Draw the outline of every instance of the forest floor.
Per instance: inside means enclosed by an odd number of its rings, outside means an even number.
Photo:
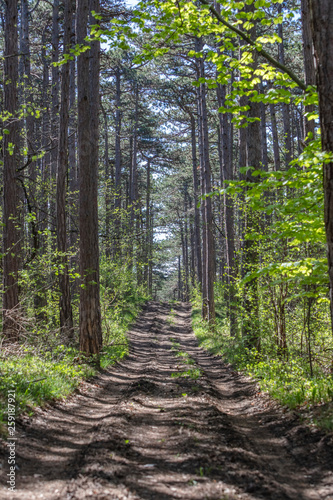
[[[82,383],[77,393],[66,400],[36,411],[33,417],[21,418],[16,433],[17,472],[15,493],[7,491],[5,485],[0,490],[0,499],[117,499],[122,500],[217,499],[282,499],[333,499],[333,437],[301,423],[295,414],[287,411],[257,392],[257,384],[236,373],[219,358],[200,349],[191,328],[190,307],[185,304],[173,307],[173,313],[166,304],[149,303],[129,333],[130,349],[128,357],[88,382]],[[1,477],[3,486],[8,478],[8,449],[3,441],[1,448]],[[187,370],[187,377],[179,375]]]

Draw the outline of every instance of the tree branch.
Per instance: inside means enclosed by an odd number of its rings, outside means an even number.
[[[255,41],[254,41],[245,33],[224,19],[221,15],[208,0],[199,0],[201,4],[208,6],[211,13],[225,26],[237,34],[245,41],[257,50],[259,54],[260,54],[276,68],[280,69],[285,73],[304,91],[306,91],[307,87],[305,83],[300,79],[298,78],[296,74],[269,54],[267,51],[258,47]]]

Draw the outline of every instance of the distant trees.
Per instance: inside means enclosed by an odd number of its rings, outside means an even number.
[[[294,13],[296,2],[288,0],[281,4],[256,2],[230,11],[222,4],[180,2],[177,13],[167,0],[160,6],[145,1],[145,22],[151,30],[140,32],[142,22],[130,33],[131,12],[120,3],[104,0],[36,2],[6,2],[4,69],[3,198],[3,326],[6,337],[17,341],[19,331],[13,313],[22,301],[24,314],[34,316],[39,329],[59,329],[69,342],[80,340],[81,351],[96,355],[102,344],[104,313],[117,305],[120,274],[128,277],[120,283],[131,301],[127,280],[150,296],[189,300],[193,294],[201,295],[203,319],[212,326],[222,318],[232,337],[242,336],[245,345],[258,348],[269,334],[280,354],[288,351],[292,324],[302,323],[301,351],[306,328],[311,330],[310,312],[316,310],[324,325],[327,278],[324,270],[325,240],[320,217],[320,175],[317,164],[324,160],[316,139],[316,93],[303,91],[315,82],[310,16],[318,65],[323,150],[332,151],[330,140],[330,72],[331,8],[329,2],[302,2],[302,19]],[[330,208],[330,163],[325,163],[325,211],[329,256],[333,251]],[[99,25],[104,33],[110,32],[108,47],[93,37]],[[189,15],[177,18],[185,6]]]

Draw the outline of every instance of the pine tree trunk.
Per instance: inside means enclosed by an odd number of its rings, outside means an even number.
[[[193,115],[191,115],[191,130],[192,162],[193,182],[194,204],[194,245],[195,249],[196,271],[198,283],[202,286],[202,266],[201,247],[200,224],[200,215],[198,207],[198,199],[199,187],[197,170],[198,166],[197,164],[196,141],[196,133],[195,120]]]
[[[301,0],[302,26],[303,49],[304,59],[305,82],[307,86],[316,86],[316,74],[314,52],[313,41],[311,31],[310,13],[309,9],[308,0]],[[315,132],[315,120],[308,120],[304,115],[304,133],[305,137],[311,132],[313,139]],[[314,105],[305,107],[305,113],[311,113],[315,111]]]
[[[236,329],[235,294],[235,280],[236,276],[235,261],[234,221],[234,209],[232,197],[223,194],[223,201],[224,229],[226,238],[227,270],[228,298],[230,326],[230,332],[233,337],[236,333]],[[233,180],[233,171],[231,155],[231,140],[230,142],[231,129],[229,121],[226,113],[222,114],[220,112],[219,117],[220,135],[222,143],[220,162],[220,182],[221,186],[226,187],[225,180]],[[217,90],[217,95],[219,107],[225,106],[225,100],[226,90],[225,86],[218,85]]]
[[[207,117],[206,94],[206,85],[201,82],[198,91],[198,99],[199,123],[201,130],[199,136],[199,141],[201,138],[201,160],[200,164],[201,170],[202,192],[204,198],[203,203],[203,259],[205,262],[203,268],[203,285],[202,289],[203,293],[203,318],[207,319],[209,323],[213,325],[215,321],[215,306],[214,293],[215,271],[215,251],[214,246],[213,223],[212,204],[211,197],[204,196],[211,192],[211,174],[209,154],[208,123]],[[199,58],[198,65],[200,78],[204,78],[205,73],[204,68],[204,61]],[[202,50],[203,44],[202,39],[197,40],[197,44],[196,51]]]
[[[73,337],[73,322],[71,302],[70,284],[68,271],[67,244],[67,219],[66,214],[68,165],[68,137],[69,115],[69,98],[70,76],[70,65],[68,61],[67,63],[62,65],[61,92],[60,118],[59,129],[57,177],[56,205],[57,229],[57,247],[59,254],[59,263],[61,267],[59,274],[60,300],[60,327],[63,333],[70,337]],[[64,9],[64,55],[69,53],[71,42],[72,16],[72,0],[65,0]]]
[[[274,163],[275,171],[277,171],[281,170],[281,163],[279,145],[278,131],[277,126],[276,113],[275,106],[274,104],[270,104],[270,111],[271,123],[272,133],[273,145],[274,159]]]
[[[119,66],[117,66],[115,71],[116,83],[116,100],[115,104],[116,108],[115,117],[115,245],[115,256],[120,256],[121,250],[120,240],[121,236],[120,230],[121,222],[121,142],[120,138],[121,130],[121,75]]]
[[[17,85],[18,81],[18,38],[17,31],[18,13],[17,0],[5,0],[5,29],[4,36],[5,40],[4,57],[4,109],[11,117],[4,124],[9,134],[4,134],[3,147],[3,257],[3,333],[7,341],[12,342],[17,341],[19,337],[19,327],[17,323],[17,310],[19,302],[18,287],[18,273],[20,249],[18,228],[16,229],[18,213],[19,193],[16,179],[17,175],[16,168],[19,163],[19,133],[17,117],[18,107]]]
[[[311,16],[312,32],[317,63],[317,84],[319,95],[319,107],[320,117],[322,146],[323,150],[333,153],[333,107],[332,103],[333,87],[333,4],[331,0],[309,0]],[[326,235],[328,258],[328,267],[330,290],[330,304],[332,328],[333,330],[333,187],[333,162],[323,164],[324,182],[324,218]]]
[[[80,350],[87,354],[98,354],[102,344],[101,320],[99,290],[99,259],[98,226],[97,184],[98,176],[98,126],[99,94],[99,42],[93,42],[90,50],[80,54],[77,61],[78,77],[78,147],[80,190],[80,271],[82,284],[80,290]],[[87,34],[88,12],[92,10],[99,12],[98,2],[88,2],[88,0],[77,0],[77,43],[82,45]]]
[[[69,207],[69,230],[70,228],[69,242],[72,255],[70,258],[70,267],[76,271],[79,269],[78,254],[78,245],[79,219],[78,215],[79,209],[79,184],[77,158],[77,118],[76,95],[76,61],[72,60],[70,63],[70,79],[69,102],[69,128],[68,151],[69,175],[70,200]],[[78,286],[78,279],[72,282],[71,289],[72,298],[79,291]],[[73,18],[72,27],[72,34],[75,33],[75,21]]]
[[[53,0],[52,25],[52,63],[51,67],[52,76],[51,99],[52,102],[51,107],[51,138],[53,142],[51,152],[50,184],[51,187],[50,192],[49,210],[50,218],[50,226],[52,231],[55,231],[55,222],[54,215],[56,212],[54,194],[54,187],[56,178],[58,154],[59,121],[59,97],[60,75],[59,67],[55,64],[59,61],[59,0]]]

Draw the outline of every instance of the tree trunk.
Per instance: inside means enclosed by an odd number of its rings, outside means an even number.
[[[243,334],[250,346],[259,349],[260,345],[259,318],[259,306],[258,283],[257,278],[252,278],[245,286],[244,308],[245,312],[243,324]],[[252,167],[256,170],[260,169],[262,158],[262,152],[260,122],[255,121],[249,124],[248,129],[248,166]],[[244,245],[244,270],[245,274],[252,272],[257,269],[259,261],[258,244],[258,240],[249,239],[245,238]],[[247,208],[246,211],[246,233],[258,232],[260,229],[258,214]],[[250,102],[249,118],[260,117],[260,107],[259,103]],[[252,183],[257,182],[258,178],[252,176],[251,170],[247,170],[246,181]]]
[[[51,40],[52,48],[52,78],[51,99],[52,103],[51,108],[51,138],[53,142],[51,152],[50,187],[51,185],[50,194],[50,223],[51,231],[55,232],[55,223],[54,214],[56,213],[54,195],[54,185],[56,177],[57,168],[58,152],[59,122],[59,95],[60,73],[59,68],[56,64],[59,59],[59,0],[53,0],[52,27],[52,42]]]
[[[198,199],[199,187],[197,169],[196,138],[196,133],[195,120],[193,115],[191,115],[191,135],[192,157],[193,186],[194,200],[194,242],[195,252],[196,268],[197,280],[201,287],[202,284],[202,266],[201,247],[200,224],[200,215],[198,207]]]
[[[16,319],[16,314],[19,302],[18,289],[18,273],[20,249],[19,244],[19,233],[17,227],[19,193],[16,178],[16,168],[19,163],[19,133],[17,117],[18,107],[17,85],[18,81],[18,37],[17,33],[18,13],[17,0],[5,0],[5,30],[4,35],[5,39],[4,58],[4,110],[11,116],[4,124],[9,134],[4,134],[3,148],[3,238],[3,334],[9,342],[17,341],[19,337],[19,329]]]
[[[289,104],[282,103],[283,130],[284,130],[284,146],[285,152],[284,156],[285,160],[285,168],[287,169],[292,159],[291,144],[291,139],[290,116],[290,109]],[[282,24],[278,24],[278,34],[282,41],[279,45],[279,62],[284,65],[285,63],[284,43],[283,38],[283,28]],[[280,3],[278,6],[278,13],[281,14],[282,10],[282,6]]]
[[[305,82],[307,86],[316,86],[316,74],[314,52],[313,41],[311,31],[310,13],[309,10],[308,0],[301,0],[302,26],[303,49],[304,59]],[[315,120],[308,120],[306,116],[304,116],[304,132],[305,138],[310,132],[314,139],[315,129]],[[311,113],[315,111],[315,107],[313,105],[305,107],[305,113]]]
[[[214,280],[215,282],[215,251],[214,246],[213,223],[212,204],[211,197],[205,195],[211,192],[211,174],[209,154],[208,122],[207,117],[206,94],[206,85],[201,82],[198,91],[198,103],[199,125],[201,128],[199,135],[199,140],[201,140],[201,160],[200,164],[201,170],[202,192],[204,197],[203,204],[203,259],[205,262],[203,268],[203,285],[202,289],[203,307],[203,318],[208,320],[209,323],[213,325],[215,321]],[[199,59],[198,66],[199,77],[204,78],[205,73],[203,59]],[[197,39],[196,48],[197,52],[203,49],[203,43],[202,39]]]
[[[78,148],[80,188],[80,271],[82,284],[80,290],[80,350],[88,355],[98,354],[102,344],[101,320],[99,290],[99,259],[98,226],[97,184],[98,174],[98,113],[99,107],[98,103],[99,97],[99,42],[93,42],[90,50],[80,54],[77,61],[78,75]],[[92,10],[99,12],[98,1],[77,0],[77,44],[83,44],[87,33],[88,12]]]
[[[57,209],[56,213],[57,219],[57,247],[59,254],[59,259],[60,269],[59,276],[60,298],[60,327],[63,333],[70,337],[73,337],[73,324],[70,287],[68,268],[67,247],[67,228],[66,211],[68,167],[68,137],[69,115],[69,98],[70,76],[70,65],[68,61],[67,63],[62,65],[61,97],[58,150],[56,205]],[[65,0],[64,9],[64,55],[69,53],[71,42],[72,16],[72,0]]]
[[[115,71],[116,83],[116,99],[115,104],[116,108],[115,115],[115,245],[115,257],[119,256],[121,252],[120,238],[121,238],[120,230],[121,222],[121,142],[120,138],[121,130],[121,75],[119,66],[117,66]]]
[[[274,156],[274,163],[275,171],[277,171],[281,170],[281,163],[279,145],[278,131],[277,126],[276,114],[275,105],[270,103],[271,130],[272,129],[273,148]]]
[[[319,95],[319,106],[321,130],[322,149],[333,154],[333,107],[332,103],[333,87],[333,4],[331,0],[309,0],[311,16],[312,32],[317,63],[317,83]],[[330,290],[330,305],[332,328],[333,330],[333,186],[333,162],[323,164],[324,182],[324,216],[328,256],[328,266]]]
[[[236,276],[235,261],[234,221],[234,209],[232,197],[223,194],[224,230],[226,239],[227,271],[228,299],[230,326],[230,333],[233,337],[236,333],[236,331],[235,298],[235,280]],[[219,114],[220,135],[222,143],[220,163],[220,183],[222,187],[226,187],[225,180],[233,180],[233,171],[231,153],[232,146],[230,138],[231,133],[231,129],[227,114]],[[225,86],[218,85],[217,90],[217,95],[219,107],[225,106],[225,100],[226,90]]]

